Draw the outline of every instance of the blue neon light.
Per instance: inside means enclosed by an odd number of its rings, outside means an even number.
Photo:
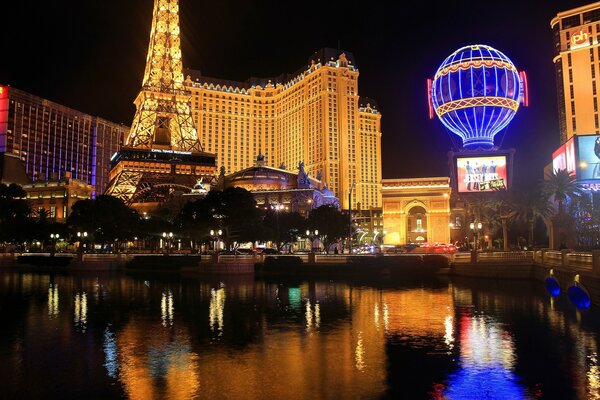
[[[485,45],[474,45],[460,48],[445,59],[438,69],[431,86],[432,104],[441,122],[451,131],[460,136],[465,147],[493,147],[495,135],[507,126],[513,118],[520,103],[523,90],[520,76],[516,68],[509,58],[501,52]]]

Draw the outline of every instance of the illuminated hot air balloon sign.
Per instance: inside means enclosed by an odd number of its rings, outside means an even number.
[[[509,124],[521,104],[528,105],[527,92],[527,79],[524,72],[520,73],[508,57],[500,51],[485,45],[471,45],[459,49],[447,57],[437,70],[433,80],[428,80],[430,119],[436,114],[442,123],[451,131],[461,137],[464,147],[468,149],[482,148],[491,149],[494,145],[494,136]]]

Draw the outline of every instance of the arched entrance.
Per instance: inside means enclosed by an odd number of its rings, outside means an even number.
[[[408,212],[407,217],[407,225],[406,223],[407,232],[406,233],[407,243],[414,243],[419,244],[427,242],[427,217],[425,208],[420,206],[416,206],[411,208]]]

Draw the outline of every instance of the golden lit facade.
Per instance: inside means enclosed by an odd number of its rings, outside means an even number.
[[[152,25],[146,67],[141,90],[135,101],[136,109],[131,130],[125,139],[123,149],[114,157],[107,194],[117,197],[137,208],[147,208],[149,204],[157,204],[165,200],[175,191],[189,192],[200,178],[213,178],[216,171],[214,156],[203,152],[192,117],[190,93],[183,83],[183,72],[180,39],[179,12],[179,0],[155,0]]]
[[[596,134],[600,133],[600,128],[598,106],[598,96],[600,72],[600,1],[591,4],[559,13],[551,22],[555,48],[554,59],[557,81],[559,121],[561,143],[565,142],[574,135]]]
[[[414,243],[447,244],[450,240],[450,196],[451,192],[450,181],[449,177],[436,177],[432,178],[394,179],[383,179],[382,184],[383,216],[383,228],[385,229],[384,244],[399,245]]]
[[[70,172],[65,172],[64,177],[58,180],[54,179],[47,181],[37,181],[22,185],[26,193],[26,198],[33,212],[40,216],[44,210],[48,218],[61,222],[65,222],[71,211],[71,207],[79,200],[91,199],[94,191],[94,187],[81,180],[71,178]]]
[[[303,161],[307,172],[325,182],[342,202],[342,207],[348,209],[348,196],[352,190],[352,207],[356,208],[358,202],[363,209],[381,206],[381,115],[373,101],[358,97],[358,70],[353,63],[351,55],[334,49],[323,49],[312,55],[307,66],[294,74],[271,79],[251,79],[246,82],[235,82],[204,77],[196,71],[189,70],[186,85],[192,93],[192,109],[200,140],[205,150],[216,154],[217,164],[231,173],[253,166],[255,154],[265,154],[266,165],[273,167],[293,168]]]

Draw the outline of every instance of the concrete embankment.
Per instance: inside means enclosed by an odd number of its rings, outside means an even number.
[[[561,251],[509,252],[470,254],[463,253],[455,255],[451,263],[450,276],[463,277],[498,279],[527,279],[543,282],[551,275],[558,283],[563,293],[572,285],[578,285],[587,291],[592,302],[600,307],[600,252],[585,253],[566,250]]]

